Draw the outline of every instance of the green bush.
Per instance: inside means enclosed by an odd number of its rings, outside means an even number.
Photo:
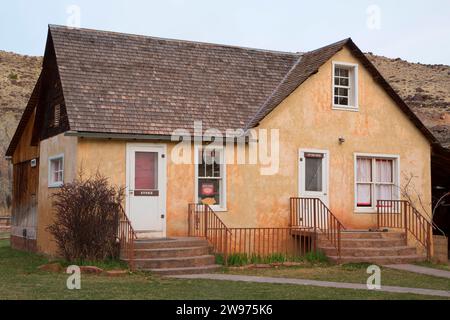
[[[323,251],[317,250],[316,252],[312,251],[305,254],[304,259],[309,262],[312,263],[327,263],[329,260],[327,256],[325,255]]]
[[[9,79],[12,80],[18,80],[18,75],[16,73],[10,72],[8,76]]]
[[[255,254],[250,255],[243,253],[235,253],[228,255],[227,260],[229,266],[241,266],[249,264],[261,264],[280,263],[290,261],[302,261],[301,257],[292,257],[282,253],[274,253],[269,255],[263,256]],[[224,257],[222,254],[216,254],[216,264],[225,264]]]

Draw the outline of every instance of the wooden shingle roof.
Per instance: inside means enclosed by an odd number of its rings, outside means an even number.
[[[216,128],[220,130],[243,128],[292,66],[299,58],[299,54],[287,53],[150,37],[83,29],[71,29],[59,26],[49,26],[49,34],[53,40],[71,131],[88,132],[169,135],[176,129],[185,129],[192,130],[194,121],[202,120],[204,128]]]

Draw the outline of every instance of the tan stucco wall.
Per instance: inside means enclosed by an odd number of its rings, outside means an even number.
[[[167,145],[167,178],[166,189],[167,235],[172,236],[181,236],[186,234],[187,230],[187,209],[188,203],[193,202],[194,190],[194,169],[193,165],[174,164],[171,160],[172,149],[175,143],[151,141],[146,143],[152,144],[161,143]],[[126,187],[126,151],[127,141],[121,140],[85,139],[80,139],[78,146],[77,168],[82,168],[83,175],[88,176],[94,175],[97,171],[104,176],[109,177],[112,184]],[[146,142],[133,141],[132,143],[136,143],[145,144]]]
[[[400,156],[400,173],[409,175],[413,173],[416,191],[423,196],[423,203],[427,205],[431,202],[430,145],[426,139],[379,85],[375,83],[371,76],[347,49],[343,49],[320,68],[318,73],[309,78],[260,123],[259,128],[279,129],[280,141],[280,169],[278,174],[271,176],[260,176],[258,168],[237,167],[229,170],[229,186],[233,185],[233,190],[229,190],[228,202],[229,210],[228,216],[223,218],[233,224],[244,222],[265,226],[288,222],[289,213],[289,196],[298,196],[298,152],[299,148],[324,149],[328,150],[330,155],[329,190],[329,203],[332,210],[347,228],[361,228],[374,227],[376,223],[376,214],[354,213],[354,153],[392,154]],[[332,110],[332,60],[359,64],[359,112]],[[340,136],[345,137],[345,142],[341,145],[337,142]]]
[[[40,146],[39,182],[38,211],[37,249],[41,252],[52,255],[56,253],[56,244],[52,239],[52,237],[46,229],[53,222],[54,216],[51,196],[58,188],[48,188],[48,158],[55,155],[64,154],[64,183],[73,181],[76,175],[76,169],[75,162],[77,151],[77,138],[64,136],[64,134],[60,134],[51,138],[41,141]]]

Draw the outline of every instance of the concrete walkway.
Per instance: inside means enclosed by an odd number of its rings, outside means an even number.
[[[333,288],[368,290],[365,284],[338,282],[321,281],[313,280],[286,278],[265,277],[227,274],[195,274],[191,275],[175,275],[169,277],[184,279],[201,279],[214,280],[237,281],[263,283],[286,284],[300,285],[315,286]],[[381,289],[373,291],[377,291],[399,293],[409,293],[423,295],[446,297],[450,298],[450,291],[403,287],[389,286],[381,286]]]
[[[446,278],[450,279],[450,271],[441,270],[433,268],[424,267],[410,264],[393,264],[391,265],[384,265],[384,267],[386,267],[399,270],[412,272],[422,274],[438,277]]]

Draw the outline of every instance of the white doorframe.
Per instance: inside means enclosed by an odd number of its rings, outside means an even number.
[[[126,204],[125,211],[129,219],[132,220],[132,214],[130,211],[130,192],[129,188],[130,184],[130,176],[131,168],[130,157],[131,151],[136,151],[136,149],[147,151],[158,151],[162,157],[160,156],[158,160],[158,165],[161,164],[161,177],[158,176],[158,189],[160,189],[160,201],[162,205],[160,214],[164,216],[162,223],[162,232],[161,237],[166,237],[167,225],[167,206],[166,202],[167,184],[167,144],[161,143],[127,143],[126,148],[126,183],[125,198]]]
[[[325,204],[325,205],[329,207],[329,151],[321,149],[299,149],[298,156],[298,197],[317,197],[321,199]],[[320,153],[324,155],[323,159],[325,163],[322,166],[322,182],[323,188],[322,195],[318,196],[317,192],[310,192],[305,190],[304,184],[302,179],[305,171],[305,163],[304,154],[306,153]]]

